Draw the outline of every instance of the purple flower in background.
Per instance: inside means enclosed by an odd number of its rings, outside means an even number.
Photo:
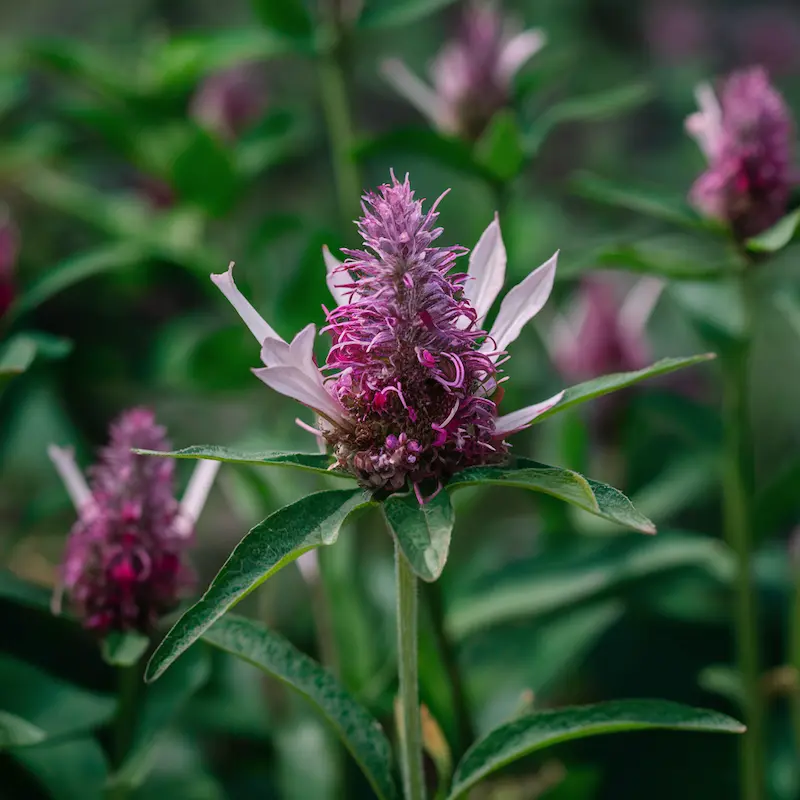
[[[16,291],[14,275],[17,261],[19,242],[18,231],[7,214],[0,218],[0,319],[5,314],[15,299]]]
[[[466,9],[457,37],[443,48],[430,67],[433,89],[412,73],[402,61],[393,58],[383,63],[382,71],[394,88],[408,100],[438,129],[445,133],[460,135],[470,139],[478,138],[495,113],[508,104],[511,85],[514,76],[528,60],[545,45],[545,34],[537,28],[518,32],[499,14],[493,4],[475,2]]]
[[[99,462],[89,470],[90,487],[75,463],[71,450],[50,446],[49,453],[77,510],[79,517],[68,537],[61,575],[61,588],[54,601],[59,608],[61,591],[65,591],[85,627],[102,635],[110,631],[138,630],[148,632],[160,616],[175,607],[181,596],[193,584],[193,574],[186,561],[186,553],[193,541],[193,530],[220,463],[206,460],[198,464],[180,505],[174,497],[174,461],[132,454],[131,448],[168,450],[169,443],[150,410],[136,408],[125,412],[110,427],[110,443],[101,449]]]
[[[200,85],[191,100],[190,114],[199,124],[226,141],[234,141],[264,114],[266,106],[266,94],[261,76],[254,64],[241,64],[208,76]]]
[[[457,257],[466,252],[463,248],[433,246],[443,229],[436,227],[438,201],[425,213],[407,178],[401,183],[392,175],[392,182],[365,196],[359,228],[365,249],[344,251],[349,258],[342,263],[324,250],[329,287],[338,306],[325,314],[332,343],[325,366],[318,367],[312,354],[315,325],[308,325],[289,344],[279,337],[236,288],[231,271],[212,277],[262,346],[261,357],[265,367],[253,371],[265,384],[313,409],[320,417],[319,429],[308,428],[332,446],[337,466],[350,472],[367,488],[397,490],[410,483],[422,503],[421,483],[436,482],[436,492],[452,473],[471,465],[501,461],[507,453],[506,436],[529,426],[536,417],[561,401],[562,392],[544,402],[498,417],[499,387],[507,347],[545,303],[554,283],[556,255],[508,292],[488,334],[482,324],[505,279],[506,255],[497,218],[488,226],[471,254],[467,273],[452,272]]]
[[[647,365],[651,359],[645,331],[647,322],[663,288],[663,282],[653,278],[644,278],[637,282],[620,303],[616,286],[609,280],[591,276],[583,280],[575,301],[564,316],[557,316],[551,329],[549,347],[553,361],[562,376],[571,381],[585,381],[605,374],[638,370]]]
[[[724,83],[719,101],[710,85],[702,84],[695,90],[700,110],[686,118],[686,130],[695,139],[709,162],[709,167],[691,188],[690,201],[702,214],[729,224],[737,238],[749,238],[769,228],[785,215],[791,190],[796,181],[796,174],[792,165],[794,128],[791,116],[780,94],[771,86],[766,71],[758,67],[731,74]]]

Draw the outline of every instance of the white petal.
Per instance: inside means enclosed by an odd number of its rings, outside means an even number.
[[[439,97],[434,90],[409,70],[405,63],[398,59],[387,59],[381,63],[381,72],[385,78],[399,94],[405,98],[436,127],[441,127],[443,119],[443,105]]]
[[[202,459],[198,462],[193,472],[180,504],[178,521],[176,528],[179,534],[188,535],[194,527],[206,502],[209,493],[221,464],[219,461]]]
[[[226,273],[210,275],[212,282],[216,285],[229,301],[257,340],[262,345],[267,338],[281,339],[274,330],[260,315],[256,310],[237,288],[233,279],[233,272],[234,262],[231,262]]]
[[[266,339],[261,350],[261,360],[268,367],[294,367],[305,373],[313,380],[321,384],[322,380],[321,376],[313,358],[313,344],[316,332],[316,326],[312,323],[301,330],[294,338],[290,345],[279,339]]]
[[[319,573],[319,565],[318,554],[316,550],[309,550],[301,555],[295,562],[305,582],[312,585],[317,580]]]
[[[477,325],[481,325],[502,287],[505,279],[507,256],[501,233],[498,215],[495,213],[495,218],[482,234],[470,256],[468,271],[469,278],[464,286],[464,293],[477,313]]]
[[[92,500],[91,492],[81,471],[74,460],[74,452],[72,448],[61,448],[55,445],[49,445],[47,452],[65,486],[67,492],[75,507],[79,512],[87,506]]]
[[[552,290],[557,262],[558,251],[550,259],[531,273],[520,283],[509,291],[501,304],[498,315],[487,339],[480,349],[485,352],[502,351],[517,338],[523,326],[539,312],[546,302]]]
[[[536,418],[558,404],[564,395],[564,391],[562,391],[550,398],[537,404],[532,405],[499,417],[496,419],[495,431],[498,436],[505,436],[523,429],[531,425]]]
[[[643,334],[648,321],[665,287],[664,281],[654,277],[647,277],[638,281],[628,293],[619,312],[619,324],[624,332],[635,340],[639,340]]]
[[[316,380],[303,370],[293,366],[277,366],[254,369],[253,373],[266,384],[283,395],[290,397],[316,411],[331,422],[341,425],[347,424],[342,408],[327,391],[320,380]]]
[[[543,48],[546,43],[546,34],[540,29],[531,29],[513,36],[505,45],[500,55],[497,71],[498,76],[503,83],[510,83],[514,76],[529,59]]]
[[[322,249],[327,274],[326,279],[327,285],[338,307],[348,302],[350,291],[336,284],[348,283],[347,273],[343,271],[338,271],[342,263],[330,251],[326,244]]]
[[[688,116],[685,121],[685,130],[693,137],[708,160],[714,159],[718,153],[721,142],[723,127],[723,117],[721,105],[710,83],[705,82],[698,85],[695,89],[695,96],[700,110]]]

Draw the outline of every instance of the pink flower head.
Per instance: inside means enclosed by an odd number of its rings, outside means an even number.
[[[496,392],[507,347],[545,303],[553,285],[556,255],[508,293],[488,334],[482,324],[504,281],[506,256],[497,218],[488,226],[471,255],[467,274],[454,271],[456,259],[466,251],[460,247],[433,245],[443,232],[436,225],[438,200],[426,213],[411,189],[408,177],[401,183],[392,174],[392,182],[365,196],[359,228],[365,249],[344,251],[349,258],[342,263],[324,250],[329,287],[339,307],[325,313],[332,342],[324,367],[318,368],[312,354],[314,325],[307,326],[289,344],[280,338],[235,287],[231,271],[212,277],[262,346],[261,357],[266,366],[253,372],[271,387],[313,409],[321,418],[319,434],[333,449],[337,466],[352,473],[365,487],[395,491],[410,483],[418,493],[421,482],[434,481],[440,485],[453,473],[468,466],[502,460],[506,453],[506,436],[525,427],[560,400],[563,394],[504,416],[498,416]]]
[[[686,129],[695,139],[708,160],[710,166],[693,185],[690,194],[691,203],[705,215],[727,223],[738,238],[749,238],[769,228],[785,215],[791,190],[797,179],[792,165],[794,129],[792,118],[780,94],[771,86],[766,71],[758,66],[731,74],[724,83],[720,101],[708,84],[699,85],[696,93],[700,110],[686,118]]]
[[[14,275],[16,266],[18,251],[18,233],[13,223],[7,216],[0,217],[0,319],[4,315],[15,299],[16,291]]]
[[[518,32],[500,16],[493,4],[486,2],[474,2],[466,8],[457,36],[444,47],[431,66],[432,89],[412,73],[402,61],[394,59],[384,63],[382,71],[391,84],[440,130],[473,139],[478,138],[494,114],[508,103],[512,80],[521,67],[545,45],[545,34],[537,29]]]
[[[151,411],[137,408],[125,412],[111,425],[109,445],[101,449],[99,462],[88,471],[92,483],[88,486],[73,459],[71,451],[51,446],[49,453],[80,515],[68,537],[61,574],[62,586],[86,627],[102,635],[110,631],[138,630],[148,632],[160,616],[176,606],[183,592],[193,585],[193,574],[186,562],[186,553],[192,543],[194,526],[220,462],[200,461],[180,506],[174,496],[174,462],[168,459],[150,458],[131,453],[132,448],[169,450],[164,427],[157,425]]]
[[[639,281],[620,302],[616,288],[609,280],[591,276],[583,280],[577,298],[566,315],[555,317],[549,344],[553,360],[561,375],[571,381],[587,380],[606,374],[642,369],[651,359],[646,334],[646,324],[663,288],[663,284],[659,279],[645,278]]]
[[[223,139],[231,141],[236,139],[261,117],[266,107],[266,96],[261,76],[254,64],[240,64],[209,76],[199,86],[191,101],[190,114],[198,123]]]

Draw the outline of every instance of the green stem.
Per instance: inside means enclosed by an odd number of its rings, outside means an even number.
[[[794,733],[795,747],[799,759],[800,757],[800,570],[795,566],[794,581],[794,595],[792,608],[789,617],[790,630],[789,635],[789,649],[790,664],[794,670],[794,681],[791,694],[791,710]]]
[[[723,493],[724,497],[724,527],[727,540],[735,555],[737,563],[734,605],[734,622],[738,668],[745,696],[745,720],[748,729],[740,743],[740,795],[743,800],[764,800],[764,778],[763,738],[764,705],[761,691],[757,596],[752,566],[752,464],[753,458],[747,397],[748,391],[748,372],[751,333],[749,318],[743,341],[722,363],[724,376],[723,403],[725,440]],[[751,289],[747,284],[746,272],[741,279],[742,300],[747,306]]]
[[[417,619],[418,615],[416,578],[399,545],[395,544],[397,603],[399,694],[401,717],[399,724],[400,733],[401,767],[403,778],[405,800],[424,800],[425,794],[422,755],[422,736],[418,686]]]
[[[114,741],[113,760],[115,769],[119,770],[124,763],[133,743],[133,738],[136,724],[138,704],[140,700],[140,689],[142,682],[142,675],[139,663],[125,667],[119,667],[118,672],[118,706],[114,730]],[[109,794],[110,800],[125,800],[129,794],[129,787],[120,782],[114,785]]]
[[[455,755],[457,761],[476,738],[475,729],[460,669],[454,648],[445,628],[444,615],[444,607],[440,583],[437,581],[432,583],[426,583],[423,588],[427,599],[433,631],[439,653],[448,676],[452,692],[458,735],[458,748]]]
[[[318,65],[322,101],[330,143],[334,179],[338,201],[338,207],[344,231],[349,232],[352,221],[358,216],[361,191],[361,183],[357,166],[353,156],[354,136],[344,68],[344,43],[341,32],[333,31],[330,35],[331,43],[320,56]]]

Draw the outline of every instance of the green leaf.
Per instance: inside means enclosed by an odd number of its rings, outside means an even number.
[[[487,129],[475,145],[474,158],[494,175],[497,180],[504,183],[516,177],[524,166],[526,158],[521,136],[515,115],[512,110],[502,110],[493,117]]]
[[[3,654],[0,658],[0,709],[20,717],[41,729],[50,737],[63,737],[85,732],[106,723],[114,713],[116,702],[113,697],[97,694],[66,682],[47,673],[35,666]]]
[[[576,193],[586,198],[608,205],[632,211],[685,227],[694,228],[709,228],[711,224],[699,216],[688,204],[683,197],[661,194],[649,189],[627,187],[591,174],[583,173],[573,179],[572,184]]]
[[[727,279],[709,283],[687,282],[670,284],[668,292],[707,342],[722,351],[740,342],[745,334],[746,316],[744,299],[738,282],[732,279]]]
[[[335,678],[311,658],[296,649],[290,642],[258,622],[230,614],[221,619],[203,635],[205,641],[252,664],[296,690],[313,704],[331,724],[347,749],[358,763],[380,800],[391,800],[397,795],[392,777],[391,748],[382,728],[361,705],[344,690]]]
[[[743,733],[746,727],[730,717],[717,712],[659,700],[622,700],[593,705],[539,712],[520,718],[495,729],[472,746],[462,759],[457,768],[449,800],[457,800],[488,775],[519,758],[561,742],[598,735],[638,730],[665,729],[704,732]]]
[[[119,632],[115,631],[107,635],[102,641],[102,654],[105,661],[109,664],[116,667],[129,667],[135,665],[145,653],[150,643],[149,637],[135,631]]]
[[[567,122],[598,121],[614,117],[624,112],[642,105],[653,97],[653,87],[644,83],[635,83],[594,94],[565,100],[546,109],[531,127],[525,139],[525,150],[530,155],[534,155],[548,135],[557,125]]]
[[[708,353],[684,358],[666,358],[640,370],[624,373],[606,375],[571,387],[566,390],[563,397],[559,403],[535,419],[534,423],[539,423],[548,418],[580,404],[630,386],[643,380],[668,374],[675,371],[714,359],[716,355],[712,353]]]
[[[387,522],[416,575],[427,582],[435,581],[441,574],[446,562],[454,520],[454,512],[447,492],[441,490],[438,495],[427,503],[421,505],[413,492],[390,495],[382,505]]]
[[[0,599],[7,599],[17,603],[37,609],[49,611],[52,591],[41,586],[27,582],[12,572],[6,569],[0,569]]]
[[[27,746],[38,744],[47,738],[47,734],[40,728],[23,718],[0,709],[0,751],[10,747]]]
[[[359,27],[364,29],[391,27],[407,25],[420,21],[446,7],[452,4],[456,0],[367,0],[366,7],[363,11],[359,20]]]
[[[338,470],[329,470],[330,466],[334,463],[332,457],[326,454],[314,453],[310,454],[279,451],[269,451],[250,453],[214,445],[197,445],[174,451],[164,452],[140,449],[135,449],[134,452],[145,455],[186,459],[198,459],[202,458],[232,463],[294,467],[335,477],[352,478],[351,474]]]
[[[607,484],[588,479],[571,470],[537,463],[529,459],[517,458],[510,465],[501,467],[490,466],[472,467],[456,474],[447,485],[449,491],[465,486],[494,484],[510,486],[540,492],[552,496],[621,525],[648,534],[654,534],[656,530],[654,524],[635,509],[625,495]]]
[[[550,616],[610,598],[616,598],[641,586],[655,585],[663,578],[670,577],[681,571],[699,570],[719,581],[728,581],[734,573],[734,565],[730,551],[723,543],[706,537],[670,534],[663,534],[653,539],[627,538],[613,541],[599,547],[595,545],[565,556],[559,553],[542,554],[523,572],[491,580],[481,588],[472,590],[467,596],[453,602],[447,618],[448,631],[454,638],[461,640],[483,630],[524,620]]]
[[[781,219],[772,227],[756,236],[749,239],[745,242],[747,249],[756,252],[762,252],[771,253],[776,252],[784,248],[795,238],[800,220],[800,209],[796,209]]]
[[[122,765],[109,780],[109,788],[126,794],[142,785],[149,774],[160,743],[171,721],[188,701],[208,680],[211,673],[209,653],[204,649],[197,648],[189,654],[161,681],[154,685],[142,686],[143,696],[139,701],[139,711],[131,747]]]
[[[717,694],[726,699],[739,709],[743,710],[747,708],[747,696],[739,672],[729,665],[715,664],[703,669],[698,677],[698,684],[706,691]]]
[[[185,612],[168,633],[149,661],[145,680],[154,681],[221,616],[273,574],[309,550],[334,543],[344,522],[356,510],[370,505],[373,501],[360,489],[322,491],[309,495],[275,512],[253,528],[236,547],[201,599]]]
[[[104,753],[98,742],[91,736],[56,742],[47,742],[37,746],[17,749],[12,752],[14,758],[46,789],[49,800],[103,800],[107,771],[107,765]]]
[[[251,0],[252,7],[258,19],[268,28],[280,34],[297,39],[307,39],[311,37],[312,31],[312,22],[301,0]]]
[[[4,386],[6,382],[15,376],[25,372],[32,364],[36,355],[36,346],[33,340],[27,336],[22,334],[14,337],[4,344],[0,353],[0,387]]]

